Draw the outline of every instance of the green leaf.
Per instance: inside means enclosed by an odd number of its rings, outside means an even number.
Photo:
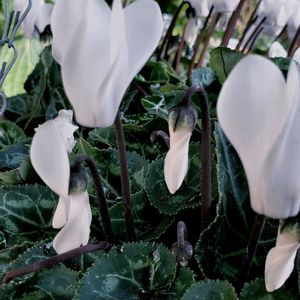
[[[155,291],[161,287],[166,288],[170,286],[175,277],[176,268],[177,264],[174,257],[168,249],[161,245],[160,245],[153,251],[153,260],[150,265],[150,282],[149,286],[150,290],[154,290]]]
[[[216,74],[214,70],[210,68],[202,67],[203,68],[195,69],[194,70],[193,69],[191,81],[192,79],[192,85],[199,85],[203,87],[204,88],[208,87],[216,78]]]
[[[82,280],[75,296],[76,300],[83,299],[124,299],[129,300],[138,299],[138,293],[142,286],[141,282],[142,280],[144,269],[150,265],[150,258],[152,251],[152,246],[144,243],[134,243],[132,244],[125,244],[122,253],[120,253],[116,250],[112,250],[107,256],[97,261],[87,274]]]
[[[52,217],[56,203],[56,197],[47,187],[36,185],[26,185],[22,186],[1,188],[0,193],[0,226],[8,235],[9,244],[15,241],[25,241],[27,240],[34,241],[47,235],[47,231],[50,229]]]
[[[3,86],[3,90],[6,96],[9,97],[19,94],[24,93],[24,84],[28,76],[32,71],[37,63],[39,59],[39,55],[41,51],[41,45],[39,41],[34,39],[19,39],[14,42],[15,47],[18,51],[18,56],[16,62],[8,75],[5,80]],[[13,51],[7,47],[3,47],[0,57],[0,62],[5,61],[9,63],[13,54]]]
[[[60,265],[50,269],[46,269],[38,273],[35,279],[35,284],[29,288],[30,292],[26,292],[21,299],[52,299],[67,300],[72,299],[75,293],[75,287],[77,283],[77,274],[64,266]]]
[[[29,155],[29,151],[27,147],[22,144],[18,144],[8,147],[0,152],[0,169],[3,168],[14,169],[18,167],[23,159]]]
[[[105,256],[97,260],[91,269],[81,281],[75,297],[75,299],[124,299],[128,300],[135,299],[139,299],[139,293],[143,291],[147,294],[154,294],[158,300],[171,285],[176,275],[176,262],[171,252],[161,245],[153,245],[145,243],[128,243],[122,247],[120,252],[115,248]],[[174,286],[170,287],[174,290]],[[189,278],[188,274],[186,277]]]
[[[171,289],[165,293],[165,297],[162,297],[162,299],[171,300],[177,300],[182,299],[182,297],[185,292],[195,281],[194,277],[195,277],[194,273],[189,269],[185,267],[180,266],[178,274],[175,280],[172,285]],[[163,292],[162,295],[164,294]]]
[[[238,299],[234,289],[231,284],[227,281],[223,281],[205,280],[207,281],[198,282],[192,285],[186,292],[183,296],[182,300],[226,300],[236,300]]]
[[[260,279],[258,279],[254,281],[249,283],[245,283],[240,295],[240,300],[254,300],[252,299],[259,300],[284,300],[288,299],[293,300],[299,299],[297,293],[293,293],[283,287],[271,293],[267,292],[265,286],[264,280]]]
[[[26,138],[24,131],[18,126],[14,123],[7,120],[1,120],[0,123],[0,151],[8,147],[16,144],[20,142]]]
[[[154,161],[150,164],[146,179],[145,191],[151,204],[161,213],[169,215],[175,215],[178,211],[189,208],[193,208],[199,205],[200,181],[201,168],[200,155],[200,144],[190,144],[189,159],[189,170],[184,182],[179,190],[174,195],[170,194],[165,183],[164,175],[163,171],[164,167],[164,160],[161,159]]]
[[[272,61],[283,71],[288,71],[290,65],[291,59],[292,58],[276,57],[275,58],[271,58]]]
[[[233,68],[240,59],[244,57],[244,56],[241,52],[222,47],[220,47],[213,49],[210,53],[210,61],[209,61],[211,68],[215,71],[220,82],[221,83],[223,84],[225,80]]]
[[[6,272],[8,266],[13,260],[17,259],[17,257],[27,249],[30,247],[32,247],[33,243],[27,241],[21,244],[17,244],[13,246],[6,249],[3,249],[0,253],[0,273],[1,278],[3,277],[5,272]]]
[[[152,96],[147,96],[141,99],[143,107],[147,110],[147,112],[150,114],[156,115],[164,119],[167,119],[168,115],[168,109],[167,109],[164,97],[161,95],[150,95]]]

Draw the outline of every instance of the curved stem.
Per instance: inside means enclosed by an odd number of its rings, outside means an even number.
[[[238,20],[238,18],[241,12],[243,7],[247,0],[240,0],[240,1],[236,9],[231,16],[230,20],[229,21],[223,37],[222,39],[221,46],[226,47],[228,47],[227,46],[232,35],[235,27]]]
[[[113,242],[114,237],[111,222],[107,205],[102,185],[101,179],[99,175],[95,164],[91,158],[89,156],[85,155],[79,155],[76,159],[72,167],[73,168],[79,168],[80,164],[83,163],[87,163],[85,164],[89,167],[94,183],[95,189],[98,200],[100,211],[101,219],[104,229],[104,233],[106,237],[106,238],[109,242]]]
[[[169,135],[165,132],[161,130],[156,130],[151,133],[150,138],[150,139],[153,144],[155,140],[159,137],[162,139],[168,148],[169,150],[170,146],[170,139]]]
[[[55,256],[45,260],[38,262],[32,264],[19,269],[8,272],[4,277],[2,283],[8,283],[16,277],[20,276],[41,270],[41,269],[50,267],[66,260],[68,260],[80,255],[92,252],[99,250],[107,250],[111,245],[107,242],[103,241],[96,244],[89,244]]]
[[[251,34],[249,38],[245,44],[241,52],[245,53],[243,52],[247,51],[248,52],[251,46],[253,46],[259,35],[262,32],[263,28],[262,26],[266,19],[266,17],[264,17],[259,23],[256,27],[252,34]]]
[[[240,278],[240,283],[241,285],[248,279],[251,267],[252,262],[256,252],[259,240],[261,236],[266,221],[266,217],[262,215],[257,214],[255,218],[250,236],[247,246],[246,250],[246,254],[244,256],[241,267]]]
[[[169,46],[169,41],[172,33],[177,21],[179,15],[184,5],[186,4],[190,5],[191,4],[187,1],[183,1],[178,8],[174,15],[169,27],[163,40],[160,47],[158,48],[157,55],[157,60],[160,60],[165,47],[166,47],[165,52],[166,53]]]
[[[196,42],[195,50],[194,51],[189,68],[188,73],[188,78],[190,78],[192,74],[192,72],[194,68],[197,55],[201,44],[204,37],[204,33],[211,16],[213,11],[213,6],[212,6],[207,17]]]
[[[198,68],[202,67],[204,60],[206,54],[208,49],[210,39],[212,36],[215,30],[217,24],[220,19],[221,15],[221,13],[216,13],[213,18],[209,27],[208,30],[205,42],[202,49],[197,67]]]
[[[179,221],[177,225],[177,245],[180,246],[184,246],[184,243],[186,239],[187,235],[187,229],[185,223],[181,221]]]
[[[292,57],[295,51],[299,45],[300,35],[300,25],[299,28],[298,28],[294,37],[289,46],[288,51],[288,57]]]
[[[117,142],[119,155],[119,159],[121,175],[122,196],[125,210],[125,220],[127,232],[127,237],[129,241],[134,241],[136,238],[135,229],[132,211],[130,191],[130,185],[128,171],[126,153],[124,133],[119,113],[116,115],[115,125]]]
[[[202,129],[201,152],[201,169],[202,173],[201,188],[201,212],[202,230],[208,225],[212,218],[212,207],[211,184],[211,148],[210,137],[211,133],[210,118],[210,111],[208,99],[205,91],[202,87],[198,86],[193,86],[187,90],[182,101],[189,102],[193,94],[195,93],[199,96],[202,119]]]

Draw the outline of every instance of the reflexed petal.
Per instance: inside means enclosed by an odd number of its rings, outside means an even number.
[[[53,241],[53,246],[55,250],[58,254],[66,252],[86,244],[88,243],[90,231],[91,219],[91,210],[89,202],[89,197],[87,192],[76,194],[71,194],[69,197],[69,201],[70,205],[68,215],[67,223],[63,228],[56,236]]]
[[[255,56],[248,56],[241,61],[232,71],[224,84],[220,94],[217,107],[218,117],[222,128],[229,139],[237,151],[241,159],[247,175],[250,192],[252,208],[257,212],[272,217],[278,217],[279,211],[281,207],[278,202],[274,202],[274,187],[270,190],[266,183],[267,178],[261,175],[270,176],[263,173],[264,162],[287,122],[294,99],[292,95],[295,92],[290,91],[291,95],[287,94],[289,89],[281,71],[271,62],[263,57]],[[262,194],[257,191],[261,187],[265,187],[269,191]],[[288,199],[284,198],[278,199],[282,204]]]
[[[271,292],[281,287],[290,275],[293,270],[294,266],[294,261],[298,250],[300,246],[299,240],[295,233],[291,232],[285,232],[281,233],[279,231],[276,242],[276,246],[271,249],[268,254],[266,259],[265,268],[265,282],[267,291]]]
[[[287,55],[287,52],[280,43],[276,41],[276,42],[273,43],[270,48],[268,53],[270,58],[279,57],[284,57],[284,59]]]
[[[69,208],[69,203],[68,198],[64,199],[65,198],[60,197],[52,220],[52,227],[55,228],[60,228],[64,226],[67,220],[67,212]]]
[[[66,198],[68,195],[70,171],[69,158],[67,153],[65,141],[62,139],[60,131],[52,120],[43,124],[38,127],[32,141],[30,152],[30,156],[33,167],[43,181],[56,193],[62,197]]]
[[[262,209],[262,213],[270,217],[283,219],[297,215],[300,208],[300,183],[298,179],[300,167],[300,157],[299,153],[300,139],[299,131],[300,125],[300,110],[299,73],[296,64],[292,62],[289,69],[286,94],[282,100],[281,108],[284,109],[282,104],[286,104],[292,108],[281,132],[279,137],[273,145],[265,161],[261,172],[258,177],[259,188],[256,188],[256,195],[257,201],[261,201]]]
[[[180,128],[173,132],[172,128],[169,128],[170,136],[170,149],[167,154],[165,158],[164,167],[164,173],[165,181],[170,193],[173,194],[177,191],[182,184],[183,180],[187,173],[188,167],[188,158],[189,142],[192,132],[184,128]]]
[[[62,5],[57,13],[54,8],[52,20],[54,28],[53,34],[61,37],[53,42],[58,47],[62,48],[55,52],[62,65],[62,74],[65,90],[74,108],[76,120],[81,124],[88,127],[106,127],[113,124],[121,101],[128,86],[134,77],[140,70],[149,58],[156,47],[162,34],[163,24],[161,13],[158,4],[151,0],[139,0],[130,5],[123,11],[119,0],[114,3],[112,15],[107,12],[107,6],[104,1],[90,0],[74,13],[81,23],[76,34],[81,38],[64,40],[66,32],[59,32],[61,27],[67,27],[64,23]],[[70,5],[74,6],[74,2],[66,1],[64,12]],[[59,40],[69,46],[60,47]],[[122,12],[124,14],[125,27],[122,20]],[[114,36],[109,36],[112,31]]]

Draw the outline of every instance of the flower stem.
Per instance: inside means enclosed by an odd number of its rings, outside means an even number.
[[[202,229],[206,228],[212,218],[212,207],[211,184],[211,147],[210,138],[211,134],[210,117],[210,111],[208,99],[205,91],[202,87],[198,86],[193,86],[188,89],[183,97],[183,101],[191,102],[191,97],[195,92],[198,96],[200,101],[200,105],[202,118],[202,129],[201,152],[201,165],[202,177],[201,184],[201,213]]]
[[[208,49],[210,39],[212,36],[215,30],[217,24],[220,19],[221,15],[221,13],[216,13],[213,17],[213,18],[208,29],[207,35],[201,52],[199,60],[196,67],[199,68],[203,66],[204,59]]]
[[[173,17],[169,27],[163,40],[160,47],[158,48],[157,57],[158,62],[162,57],[162,55],[165,47],[165,54],[166,54],[169,47],[169,41],[172,33],[177,21],[179,15],[184,5],[186,4],[190,5],[191,4],[187,1],[183,1],[178,8]]]
[[[104,229],[104,233],[106,238],[109,242],[113,242],[114,238],[110,217],[105,197],[102,185],[101,179],[99,175],[95,164],[91,158],[89,156],[85,155],[79,155],[76,159],[72,167],[73,168],[79,168],[79,166],[83,163],[87,163],[85,164],[89,167],[94,183],[95,189],[98,200],[100,211],[101,219]]]
[[[236,9],[231,16],[230,20],[229,21],[223,37],[222,39],[221,46],[226,47],[228,47],[227,46],[232,35],[237,22],[243,7],[247,0],[240,0],[240,1]]]
[[[38,262],[32,264],[19,269],[8,272],[3,279],[2,283],[8,283],[16,277],[20,276],[41,270],[41,269],[50,267],[66,260],[68,260],[80,255],[92,252],[99,250],[107,250],[111,245],[107,242],[103,241],[96,244],[88,244],[84,246],[79,247],[70,251],[63,253],[42,261]]]
[[[299,28],[297,30],[295,35],[288,48],[288,57],[292,57],[295,51],[299,45],[300,33],[300,25]]]
[[[240,39],[237,45],[235,50],[239,50],[245,38],[247,33],[252,25],[256,20],[257,18],[256,13],[260,4],[262,0],[259,0],[256,5],[255,8],[252,13],[247,23],[241,38]]]
[[[184,246],[184,243],[186,239],[187,235],[187,229],[185,223],[183,221],[179,221],[177,225],[177,244],[180,246]]]
[[[266,18],[265,16],[259,23],[256,27],[252,34],[251,34],[249,38],[245,44],[241,52],[245,53],[246,51],[249,52],[253,46],[258,37],[262,31],[263,29],[263,23],[265,22]]]
[[[254,220],[254,221],[252,229],[244,257],[242,262],[240,276],[240,283],[241,285],[248,279],[251,267],[252,262],[256,252],[259,240],[261,236],[266,221],[266,217],[262,215],[257,214]]]
[[[128,171],[126,153],[124,133],[119,113],[116,115],[115,125],[117,142],[119,155],[119,159],[121,174],[121,179],[122,195],[124,204],[125,212],[125,220],[127,232],[127,237],[129,241],[134,241],[136,238],[135,229],[132,211],[130,191],[130,185]]]
[[[203,26],[196,42],[196,44],[194,52],[192,57],[191,62],[189,66],[188,74],[188,78],[190,78],[192,74],[192,72],[194,68],[197,55],[201,44],[204,37],[205,30],[212,14],[213,8],[213,6],[212,6],[207,17]]]

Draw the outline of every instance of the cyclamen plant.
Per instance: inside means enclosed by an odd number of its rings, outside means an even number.
[[[155,0],[110,1],[98,0],[14,1],[13,6],[4,0],[4,15],[0,7],[0,47],[4,50],[0,56],[0,95],[3,100],[3,117],[0,122],[0,254],[2,281],[0,299],[223,299],[227,300],[272,299],[299,299],[299,253],[300,243],[299,224],[299,125],[300,78],[298,58],[300,33],[296,1],[171,1]],[[45,30],[53,36],[49,46],[41,47],[40,59],[33,71],[25,63],[39,42],[37,38]],[[164,25],[162,20],[171,18],[169,25]],[[9,8],[15,9],[10,17]]]

